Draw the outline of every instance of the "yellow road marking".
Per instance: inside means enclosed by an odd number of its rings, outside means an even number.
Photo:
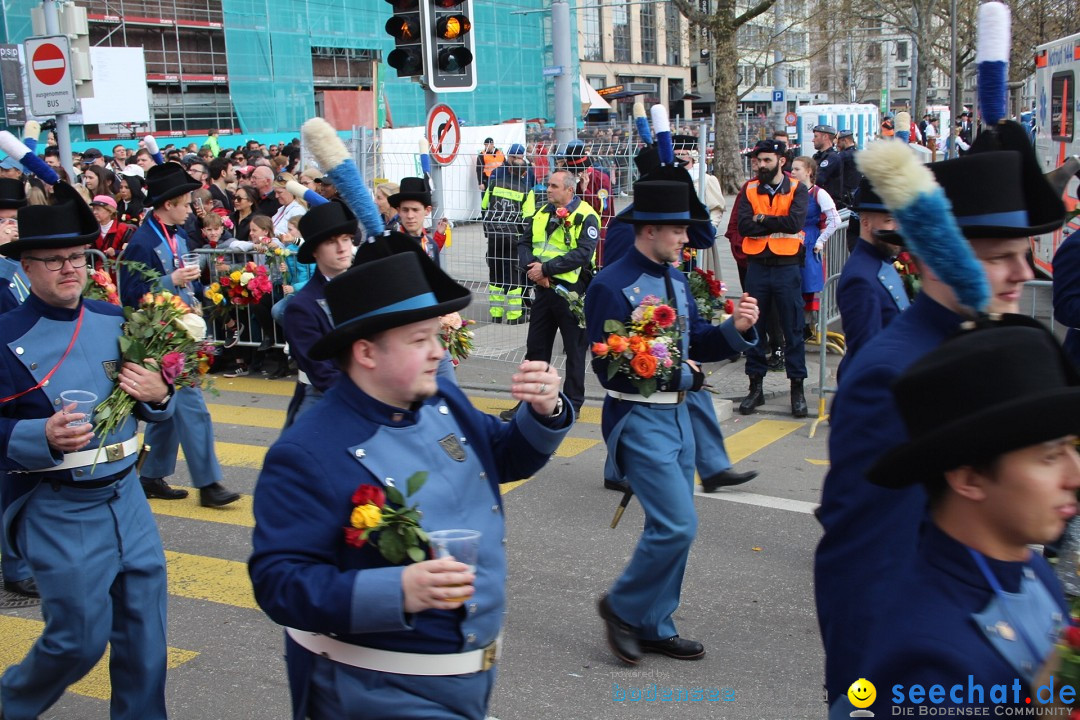
[[[4,638],[0,645],[0,671],[21,661],[44,629],[44,623],[40,621],[0,615],[0,638]],[[110,654],[108,648],[104,656],[86,676],[68,689],[75,693],[107,701],[111,695],[108,666]],[[174,669],[198,656],[198,652],[168,647],[167,652],[167,668]]]
[[[285,423],[286,411],[267,407],[244,407],[232,405],[207,403],[207,407],[214,423],[243,425],[252,427],[267,428],[280,431]],[[269,439],[275,439],[279,433],[275,432]]]
[[[820,459],[806,458],[806,461],[811,464],[819,466],[828,466],[830,461]]]
[[[268,447],[244,444],[216,441],[215,448],[220,465],[231,467],[240,467],[261,470]],[[179,454],[180,459],[184,458],[182,450]]]
[[[785,436],[804,426],[804,422],[770,420],[761,420],[725,439],[725,445],[732,463],[737,463]]]
[[[168,592],[172,595],[250,609],[258,609],[248,574],[246,563],[190,554],[165,551],[168,575]]]
[[[219,376],[214,376],[214,387],[220,392],[235,392],[248,393],[256,395],[273,395],[287,397],[291,397],[295,391],[296,380],[273,380],[263,377],[256,377],[226,378]]]
[[[235,525],[243,527],[254,527],[254,521],[252,507],[252,495],[242,495],[240,500],[220,508],[206,508],[198,504],[198,491],[192,490],[192,496],[185,500],[160,500],[154,499],[149,501],[153,514],[183,518],[201,521]]]
[[[599,444],[599,440],[571,437],[565,437],[559,447],[554,454],[555,457],[568,458],[573,457]]]

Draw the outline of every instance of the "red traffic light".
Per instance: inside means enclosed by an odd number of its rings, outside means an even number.
[[[472,52],[466,46],[456,46],[440,50],[438,54],[438,66],[441,71],[449,73],[455,73],[463,71],[473,60]]]
[[[443,40],[454,40],[471,31],[471,21],[464,15],[459,14],[439,18],[436,25],[436,33],[438,37]]]
[[[387,33],[394,37],[396,41],[406,43],[420,41],[418,16],[407,16],[395,15],[386,22],[385,29]]]

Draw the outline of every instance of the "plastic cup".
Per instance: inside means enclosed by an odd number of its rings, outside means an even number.
[[[197,267],[199,266],[199,253],[184,253],[181,257],[184,267],[190,267],[192,266]]]
[[[428,532],[429,542],[436,559],[449,557],[468,566],[470,571],[475,573],[481,532],[467,529],[451,529]],[[464,602],[468,597],[460,597],[458,598],[447,598],[447,602]]]
[[[97,403],[98,399],[97,395],[89,391],[77,390],[68,390],[60,394],[61,402],[65,413],[80,413],[85,414],[85,418],[68,422],[67,427],[77,426],[91,422],[93,411]],[[74,408],[69,407],[74,404]]]

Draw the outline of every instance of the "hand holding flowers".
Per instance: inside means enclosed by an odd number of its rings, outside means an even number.
[[[346,544],[360,549],[370,541],[388,562],[396,565],[405,562],[421,562],[428,556],[421,545],[427,543],[428,537],[420,525],[420,515],[416,504],[406,508],[407,498],[412,496],[422,488],[427,478],[427,472],[417,472],[407,479],[405,496],[394,486],[387,486],[385,490],[375,485],[361,484],[352,496],[352,502],[355,506],[350,516],[349,523],[344,529]]]
[[[660,384],[669,381],[674,371],[681,363],[680,336],[676,323],[677,316],[674,307],[649,294],[632,313],[628,325],[612,318],[604,322],[604,331],[609,334],[605,342],[595,342],[591,349],[595,356],[608,359],[609,363],[607,374],[609,380],[620,374],[626,375],[642,396],[647,397],[655,392]]]

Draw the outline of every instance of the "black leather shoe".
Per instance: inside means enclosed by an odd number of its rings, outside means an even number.
[[[684,639],[677,635],[665,640],[640,640],[639,645],[643,652],[662,654],[679,660],[696,660],[705,656],[705,649],[700,642]]]
[[[219,483],[214,483],[199,489],[200,499],[200,504],[205,507],[221,507],[234,502],[240,499],[240,494],[228,490]]]
[[[756,408],[764,404],[763,383],[763,377],[759,376],[750,376],[750,385],[748,394],[741,402],[739,408],[740,415],[748,415],[754,413]]]
[[[140,481],[146,497],[167,500],[177,500],[187,498],[189,494],[186,489],[172,487],[161,478],[148,478],[140,477]]]
[[[722,472],[716,474],[707,478],[702,478],[701,483],[704,492],[711,493],[721,487],[727,487],[739,485],[748,482],[757,477],[758,471],[751,471],[740,473],[730,468]]]
[[[642,657],[642,650],[635,630],[615,615],[608,604],[607,595],[602,595],[598,603],[598,613],[605,623],[606,637],[609,648],[617,658],[631,665],[635,665],[639,663]]]
[[[273,342],[272,338],[264,337],[261,342],[257,349],[257,352],[264,352],[269,350],[273,346]]]
[[[21,580],[11,581],[5,580],[3,583],[4,590],[15,594],[30,598],[39,598],[40,596],[35,580],[32,577]]]
[[[628,483],[622,482],[618,482],[605,479],[604,482],[604,489],[613,490],[621,492],[625,492],[630,489]]]

